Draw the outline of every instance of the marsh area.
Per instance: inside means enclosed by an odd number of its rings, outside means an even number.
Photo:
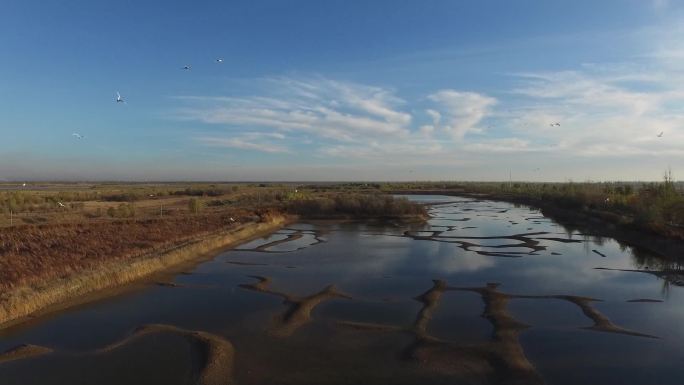
[[[409,198],[430,204],[431,219],[425,224],[342,222],[301,222],[290,225],[265,238],[245,243],[164,282],[40,318],[0,332],[0,351],[14,350],[0,357],[0,384],[185,384],[189,383],[286,384],[581,384],[680,384],[683,376],[684,275],[672,258],[625,246],[617,241],[561,226],[532,208],[501,202],[441,196],[415,196]]]

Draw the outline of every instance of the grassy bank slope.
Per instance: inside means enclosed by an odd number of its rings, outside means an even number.
[[[0,271],[3,275],[0,303],[0,325],[25,316],[49,306],[97,291],[123,285],[190,260],[194,260],[226,247],[275,230],[287,221],[287,217],[277,214],[270,214],[261,216],[259,221],[249,222],[222,227],[218,225],[222,219],[211,218],[217,223],[216,229],[187,221],[174,223],[168,221],[113,224],[93,229],[86,229],[78,225],[46,229],[47,234],[39,241],[41,229],[33,229],[29,234],[21,234],[21,229],[10,235],[3,233],[1,245],[4,249],[0,259]],[[46,244],[51,244],[54,251],[41,255],[35,254],[34,250],[47,251]],[[189,235],[179,236],[184,230],[188,230]],[[7,237],[16,237],[13,242],[7,242]],[[193,227],[202,230],[193,232]],[[126,239],[133,234],[134,239]],[[76,239],[86,239],[78,243]],[[67,244],[73,241],[73,246]],[[20,242],[16,238],[23,238]]]
[[[4,193],[5,201],[0,195],[0,210],[5,203],[5,221],[0,228],[0,324],[31,314],[50,305],[61,303],[92,292],[117,287],[187,261],[195,260],[210,252],[276,229],[284,222],[297,216],[332,219],[383,219],[422,220],[428,217],[421,205],[379,194],[315,193],[286,185],[268,185],[230,186],[191,184],[181,189],[177,186],[116,185],[116,189],[109,185],[91,192],[92,186],[72,186],[66,191],[52,185],[40,190],[24,190]],[[58,210],[44,202],[62,203]]]

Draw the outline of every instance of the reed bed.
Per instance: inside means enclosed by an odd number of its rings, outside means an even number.
[[[56,229],[29,229],[23,234],[12,233],[16,239],[8,243],[8,235],[3,232],[3,252],[0,256],[0,273],[3,277],[0,292],[0,324],[28,315],[45,307],[96,291],[122,285],[210,253],[215,250],[276,230],[286,221],[286,217],[275,214],[261,215],[259,221],[237,224],[224,217],[211,218],[207,217],[174,222],[167,221],[113,224],[105,228],[86,229],[75,226],[60,226]],[[62,242],[76,242],[67,248]],[[11,250],[7,252],[7,245],[11,245]],[[57,237],[52,231],[59,232]]]

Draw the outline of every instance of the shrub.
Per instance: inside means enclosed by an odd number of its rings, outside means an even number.
[[[202,203],[199,199],[195,198],[191,198],[189,201],[188,206],[190,211],[194,213],[198,213],[201,211],[202,207]]]
[[[118,207],[114,208],[115,207],[109,207],[107,211],[107,215],[114,218],[127,218],[134,217],[136,212],[134,204],[128,203],[129,204],[121,203]]]
[[[427,215],[426,209],[421,205],[417,203],[411,202],[405,198],[396,198],[388,195],[372,194],[356,194],[341,193],[328,197],[293,199],[287,203],[287,210],[292,213],[308,217],[325,217],[336,216],[359,217],[397,217],[418,215],[423,216]]]

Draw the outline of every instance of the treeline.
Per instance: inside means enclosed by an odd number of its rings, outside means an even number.
[[[97,201],[129,203],[157,197],[174,196],[209,197],[215,197],[239,191],[241,186],[235,185],[228,186],[204,185],[182,188],[145,187],[116,190],[90,190],[53,192],[33,191],[18,191],[0,192],[0,213],[17,212],[44,212],[57,210],[65,207],[77,209],[83,206],[82,202],[91,201]]]
[[[363,218],[386,218],[419,217],[427,218],[427,211],[424,206],[404,198],[398,198],[387,195],[375,194],[360,194],[346,193],[344,194],[334,194],[330,196],[322,196],[288,200],[286,207],[288,212],[310,218],[329,218],[340,217]]]
[[[189,187],[182,189],[151,189],[127,191],[104,194],[100,197],[102,201],[121,202],[133,202],[156,197],[173,196],[209,197],[214,197],[237,192],[240,187],[236,185],[231,186],[210,187]]]
[[[55,194],[49,195],[20,191],[4,192],[0,193],[0,213],[17,212],[32,212],[37,211],[41,212],[52,211],[62,208],[59,203],[61,203],[66,207],[76,209],[84,207],[82,202],[87,200],[88,193],[82,193],[62,192]]]
[[[665,176],[663,182],[649,183],[498,183],[475,183],[462,185],[466,191],[511,197],[516,198],[537,200],[570,210],[589,211],[600,211],[615,214],[614,220],[624,223],[653,228],[665,226],[684,227],[684,194],[668,171]]]
[[[539,202],[564,209],[582,211],[592,211],[599,215],[612,221],[653,230],[660,233],[668,233],[667,229],[684,228],[684,183],[675,181],[668,170],[662,182],[595,182],[577,183],[573,182],[559,183],[509,182],[450,182],[446,181],[426,182],[341,183],[307,185],[304,189],[321,194],[367,194],[407,192],[414,193],[438,193],[458,195],[466,193],[485,194],[495,199]],[[336,210],[328,198],[320,202],[295,202],[296,210],[309,212]]]

